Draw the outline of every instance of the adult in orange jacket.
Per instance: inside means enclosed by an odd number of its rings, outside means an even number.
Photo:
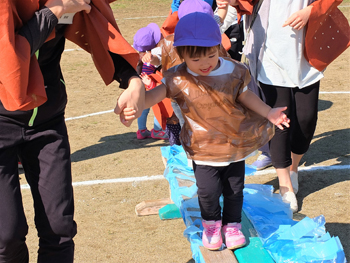
[[[0,5],[0,15],[1,19],[0,30],[0,62],[0,148],[0,262],[29,262],[29,255],[25,240],[28,230],[21,197],[17,165],[18,157],[22,163],[26,178],[31,188],[35,212],[35,222],[39,239],[38,262],[74,262],[74,245],[73,238],[78,231],[74,218],[74,207],[71,170],[70,149],[64,117],[67,96],[64,81],[60,67],[60,60],[65,44],[66,38],[76,43],[91,54],[97,69],[106,84],[116,80],[120,83],[120,87],[126,89],[125,94],[134,98],[131,102],[118,101],[115,112],[132,103],[137,108],[144,95],[144,85],[135,70],[138,54],[121,35],[107,0],[41,0],[27,1],[1,0]],[[59,19],[65,13],[75,13],[72,24],[59,23]]]

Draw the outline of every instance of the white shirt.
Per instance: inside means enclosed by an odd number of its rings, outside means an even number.
[[[302,88],[310,85],[318,81],[323,78],[323,74],[309,64],[303,55],[305,27],[300,30],[296,30],[289,26],[282,27],[283,23],[294,13],[304,8],[308,5],[308,0],[271,0],[266,41],[262,62],[262,66],[258,70],[258,80],[265,84],[287,87],[297,87]]]

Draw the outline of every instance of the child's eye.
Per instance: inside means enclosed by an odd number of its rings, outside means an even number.
[[[196,62],[200,60],[198,59],[192,59],[192,61]]]

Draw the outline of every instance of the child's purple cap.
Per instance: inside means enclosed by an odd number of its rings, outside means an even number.
[[[194,12],[187,15],[181,18],[178,22],[175,28],[174,37],[174,42],[173,46],[195,46],[210,47],[218,45],[221,43],[221,35],[219,26],[212,16],[205,13],[198,12]]]
[[[205,13],[212,16],[214,15],[213,12],[212,8],[206,1],[202,0],[184,0],[180,5],[178,11],[178,15],[179,19],[190,13],[196,12],[200,12]]]
[[[152,49],[157,45],[161,38],[161,33],[160,29],[158,25],[154,23],[151,23],[146,26],[138,30],[134,36],[133,41],[134,39],[133,46],[137,51],[142,52],[150,51]]]

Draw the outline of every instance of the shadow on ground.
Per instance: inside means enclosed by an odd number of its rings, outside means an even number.
[[[128,132],[128,133],[112,135],[113,136],[105,136],[100,139],[98,144],[92,145],[77,151],[71,154],[72,162],[77,162],[81,161],[95,158],[111,154],[122,151],[131,149],[156,147],[167,146],[169,145],[168,141],[155,140],[151,138],[142,140],[138,140],[136,137],[135,132]]]

